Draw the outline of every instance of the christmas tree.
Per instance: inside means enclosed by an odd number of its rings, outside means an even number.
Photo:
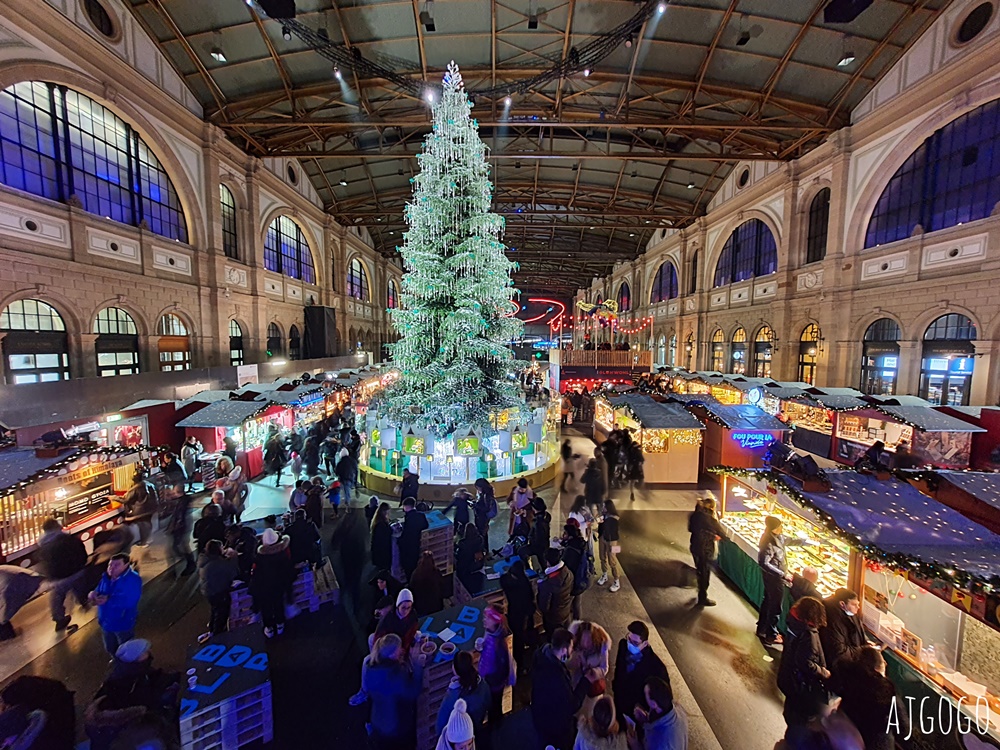
[[[509,343],[521,333],[522,323],[512,315],[518,307],[511,301],[516,292],[510,275],[516,266],[505,256],[503,217],[491,212],[492,191],[485,145],[480,138],[459,70],[453,61],[448,67],[440,100],[433,106],[433,128],[424,141],[412,199],[404,211],[409,227],[400,250],[405,268],[398,309],[391,310],[392,322],[401,338],[391,349],[400,377],[386,393],[383,411],[396,423],[428,428],[442,436],[463,425],[488,427],[491,412],[524,404],[514,373],[516,364]]]

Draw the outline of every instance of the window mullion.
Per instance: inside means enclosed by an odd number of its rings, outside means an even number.
[[[138,171],[134,168],[138,161],[138,139],[131,127],[126,124],[127,177],[129,185],[129,201],[134,224],[138,226],[143,221],[143,214],[141,197],[142,193],[141,182],[138,178]]]
[[[52,121],[53,152],[56,163],[56,170],[57,197],[60,202],[66,202],[67,198],[65,179],[63,172],[65,167],[61,152],[63,146],[59,136],[59,118],[57,114],[55,91],[55,84],[47,84],[48,93],[49,115]]]
[[[67,199],[75,194],[74,166],[73,165],[71,140],[69,128],[68,107],[66,94],[67,90],[63,85],[58,88],[60,96],[63,146],[65,150],[67,183],[66,188],[68,192]],[[59,128],[53,127],[54,133]]]

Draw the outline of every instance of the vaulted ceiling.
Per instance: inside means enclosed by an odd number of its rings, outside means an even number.
[[[430,130],[427,96],[453,58],[461,67],[494,167],[495,209],[507,219],[506,242],[521,268],[515,281],[522,290],[567,296],[621,260],[635,258],[658,227],[687,225],[700,215],[736,161],[788,160],[802,155],[848,121],[849,112],[951,0],[876,0],[851,23],[826,23],[823,0],[462,0],[298,0],[295,21],[273,20],[253,0],[130,0],[133,11],[200,99],[209,118],[252,155],[298,157],[329,210],[340,222],[368,226],[378,250],[392,255],[405,229],[402,219],[422,138]]]

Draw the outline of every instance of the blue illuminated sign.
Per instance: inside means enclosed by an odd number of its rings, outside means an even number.
[[[768,432],[733,432],[730,437],[746,449],[753,449],[765,447],[774,441],[774,437]]]
[[[762,397],[762,393],[761,389],[757,388],[753,388],[748,391],[747,395],[747,399],[750,404],[756,405],[761,401]]]

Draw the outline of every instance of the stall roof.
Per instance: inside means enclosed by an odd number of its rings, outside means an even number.
[[[213,427],[234,427],[240,425],[249,418],[263,411],[274,403],[273,401],[227,401],[214,402],[195,412],[176,424],[180,427],[208,428]]]
[[[5,450],[0,455],[0,496],[20,483],[30,479],[39,473],[56,465],[69,460],[79,454],[79,448],[74,447],[56,456],[41,458],[37,457],[33,448],[21,448]]]
[[[983,579],[1000,576],[1000,537],[929,497],[908,483],[894,479],[879,481],[872,476],[847,470],[825,472],[832,485],[831,491],[823,493],[804,492],[799,480],[778,474],[778,480],[804,498],[808,504],[832,517],[840,529],[890,555],[906,555],[922,562],[959,570]]]
[[[860,391],[854,388],[848,387],[810,387],[806,389],[808,393],[816,395],[841,396],[854,396],[860,398],[865,395]]]
[[[928,407],[933,406],[926,400],[917,396],[905,395],[888,396],[872,395],[868,395],[863,398],[867,401],[887,406],[915,406]]]
[[[141,399],[126,406],[122,407],[120,411],[128,411],[154,407],[166,404],[173,404],[177,406],[178,402],[164,399]]]
[[[700,404],[719,403],[715,397],[710,394],[694,394],[688,393],[684,394],[678,393],[665,394],[669,402],[675,402],[685,404],[695,403]]]
[[[912,426],[922,431],[939,432],[965,432],[972,433],[987,431],[972,424],[925,406],[886,406],[880,404],[876,406],[877,410],[899,421]]]
[[[775,386],[766,388],[765,394],[783,400],[792,398],[803,395],[805,392],[803,388],[798,386]]]
[[[703,404],[705,408],[722,422],[726,428],[738,430],[769,431],[789,431],[789,427],[758,407],[750,404],[736,405],[728,405],[716,402]]]
[[[980,406],[948,406],[947,408],[951,410],[968,416],[977,419],[981,418],[983,410],[988,407]],[[932,407],[937,410],[941,407]]]
[[[629,394],[609,399],[613,406],[628,406],[636,415],[643,428],[656,429],[704,429],[704,425],[679,404],[658,402],[646,395],[638,394]]]
[[[936,475],[958,488],[963,490],[977,499],[1000,510],[1000,474],[988,472],[934,470]]]
[[[186,399],[176,406],[180,409],[196,403],[210,404],[219,401],[229,400],[233,391],[227,390],[205,390]]]
[[[790,400],[806,403],[811,406],[815,406],[830,409],[836,411],[848,411],[867,408],[871,405],[855,396],[846,394],[835,394],[831,395],[813,394],[807,392],[798,397],[794,397]]]
[[[289,405],[294,404],[307,395],[318,392],[322,390],[322,385],[315,383],[309,383],[301,385],[290,391],[275,391],[258,397],[258,401],[269,399],[277,403],[284,405]]]

